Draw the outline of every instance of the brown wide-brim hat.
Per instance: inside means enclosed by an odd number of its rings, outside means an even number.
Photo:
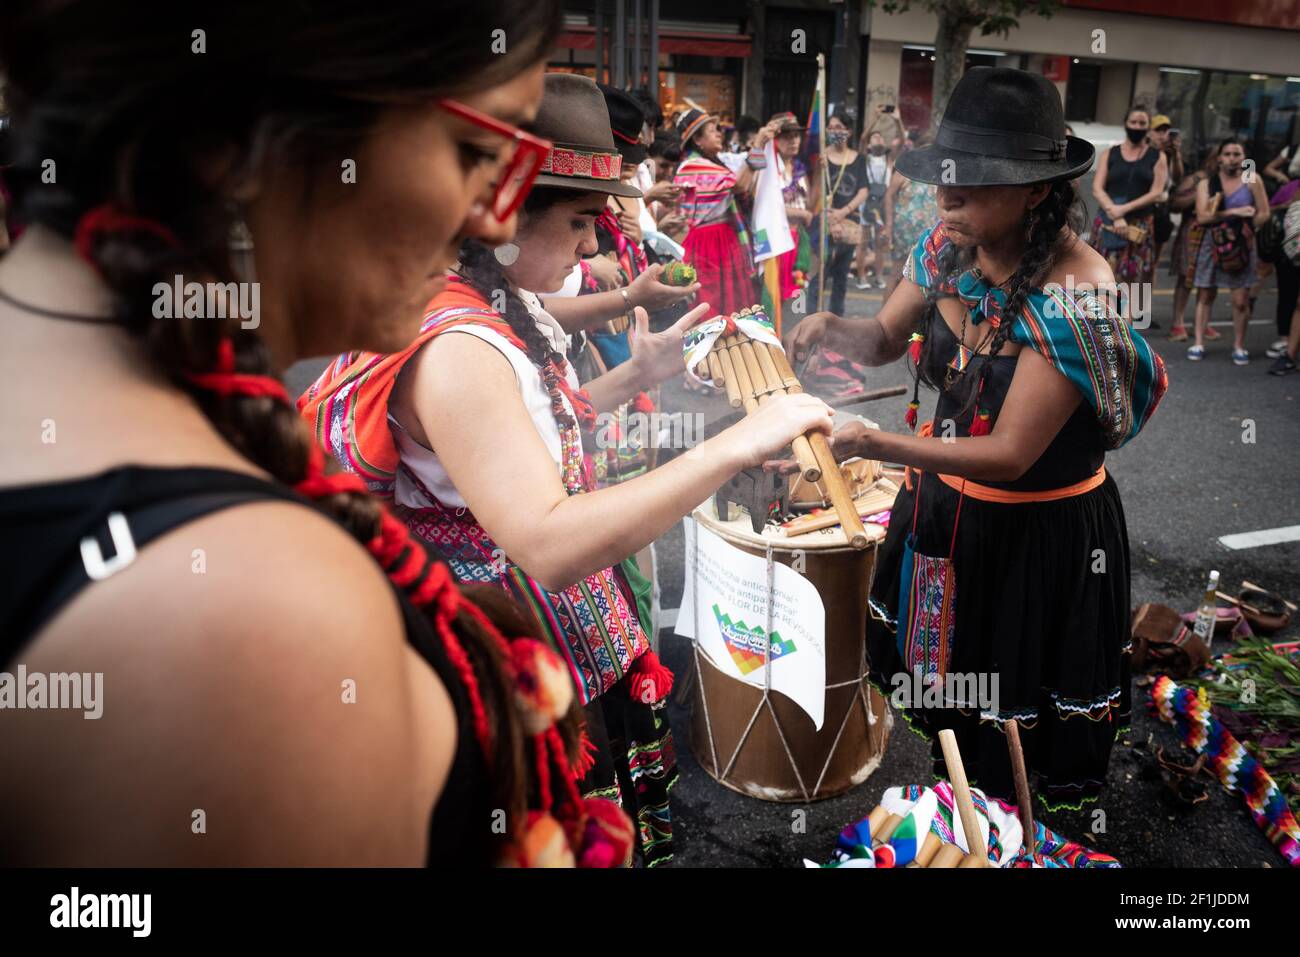
[[[896,159],[896,169],[907,178],[928,184],[962,186],[1022,185],[1078,178],[1090,169],[1096,154],[1093,146],[1084,139],[1066,135],[1061,98],[1054,84],[1043,75],[1011,68],[974,67],[967,71],[954,89],[932,144],[906,151]]]
[[[636,198],[643,196],[638,187],[620,182],[623,157],[615,144],[605,99],[594,80],[577,74],[551,73],[544,77],[544,94],[532,131],[551,141],[553,147],[533,185]]]

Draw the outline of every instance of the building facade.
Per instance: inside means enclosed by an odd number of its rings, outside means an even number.
[[[776,4],[747,0],[574,0],[566,4],[567,26],[551,68],[578,71],[621,86],[654,88],[666,114],[697,104],[731,122],[746,114],[762,120],[783,109],[805,116],[813,95],[818,52],[828,60],[828,105],[853,123],[892,103],[908,129],[925,130],[930,124],[936,17],[919,8],[889,15],[861,0],[785,0]],[[1245,140],[1250,155],[1267,159],[1300,135],[1300,1],[1283,0],[1066,0],[1050,18],[1027,14],[1007,36],[973,36],[966,66],[999,65],[1044,72],[1060,89],[1068,121],[1077,126],[1120,127],[1131,103],[1171,116],[1192,159],[1228,134]]]

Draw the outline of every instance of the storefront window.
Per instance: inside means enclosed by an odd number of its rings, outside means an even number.
[[[1167,114],[1182,133],[1185,160],[1197,165],[1224,137],[1235,136],[1244,142],[1247,154],[1262,168],[1300,134],[1296,118],[1300,105],[1300,76],[1291,78],[1229,72],[1162,68],[1157,102],[1160,112]]]
[[[718,115],[726,125],[735,121],[737,105],[735,78],[729,74],[715,74],[672,71],[663,74],[660,92],[660,104],[666,116],[689,109],[692,102],[712,114]]]

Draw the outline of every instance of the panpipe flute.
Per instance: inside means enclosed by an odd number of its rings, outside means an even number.
[[[774,395],[799,393],[803,390],[781,349],[737,331],[716,339],[705,361],[697,364],[696,374],[724,388],[730,405],[751,414]],[[869,542],[868,535],[825,436],[818,431],[793,439],[791,446],[805,481],[819,484],[829,499],[853,548],[865,548]]]
[[[930,868],[941,869],[958,867],[971,856],[962,851],[958,845],[945,843],[934,830],[928,830],[914,859],[905,866],[909,868]],[[897,827],[902,821],[902,816],[891,814],[879,805],[871,813],[868,819],[873,848],[888,843]]]

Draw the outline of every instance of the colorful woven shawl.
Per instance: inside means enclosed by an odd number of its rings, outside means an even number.
[[[1032,347],[1073,383],[1096,413],[1108,449],[1117,449],[1137,435],[1156,408],[1168,387],[1167,373],[1160,357],[1103,298],[1090,291],[1068,295],[1062,287],[1052,285],[1031,291],[1008,339]],[[940,293],[960,298],[975,325],[987,320],[995,328],[1000,324],[1007,295],[971,268],[946,283]],[[903,274],[924,288],[932,286],[938,274],[938,255],[951,243],[940,222],[916,243]]]
[[[1255,821],[1292,867],[1300,867],[1300,828],[1282,792],[1257,759],[1213,716],[1210,704],[1204,692],[1181,687],[1165,674],[1156,679],[1151,692],[1151,705],[1162,720],[1173,725],[1185,743],[1197,753],[1208,755],[1208,763],[1225,788],[1242,794]]]

